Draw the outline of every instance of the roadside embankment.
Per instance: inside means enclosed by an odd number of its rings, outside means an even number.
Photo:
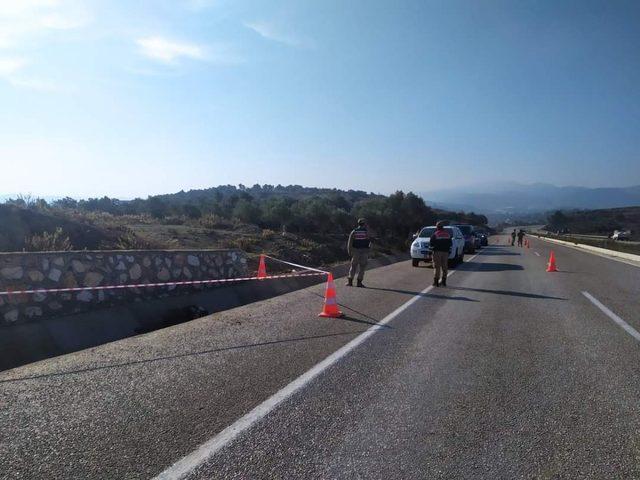
[[[549,242],[574,248],[602,256],[615,258],[631,262],[640,266],[640,254],[626,252],[609,248],[605,248],[592,245],[585,242],[591,242],[591,239],[579,239],[579,242],[569,237],[563,237],[562,240],[548,235],[538,234],[534,234],[542,240]],[[620,247],[621,243],[617,241],[614,245]]]
[[[169,296],[174,292],[176,286],[167,286],[161,289],[139,288],[120,288],[100,289],[109,286],[127,286],[154,283],[231,278],[245,276],[247,272],[247,262],[245,254],[239,250],[202,250],[158,251],[139,250],[135,251],[88,251],[0,253],[0,292],[10,292],[0,296],[0,326],[32,322],[42,319],[89,311],[99,307]],[[49,292],[58,289],[68,289],[63,292]],[[37,291],[28,294],[23,291]]]
[[[153,296],[129,298],[110,305],[87,304],[85,310],[64,315],[45,316],[25,322],[14,322],[0,327],[0,370],[4,370],[47,358],[80,350],[189,321],[202,315],[211,314],[270,298],[324,282],[327,278],[323,276],[296,277],[247,281],[197,289],[191,286],[179,286],[172,290],[171,295],[166,293],[167,287],[159,287]],[[368,268],[375,268],[408,259],[406,254],[380,255],[370,261]],[[345,276],[349,265],[345,263],[330,268],[335,277]],[[244,252],[236,252],[242,259],[246,258]],[[274,265],[268,265],[268,274]],[[322,307],[319,299],[318,313]],[[246,268],[246,262],[240,263]]]

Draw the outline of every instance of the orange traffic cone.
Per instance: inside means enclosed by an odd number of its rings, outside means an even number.
[[[526,246],[526,248],[529,249],[530,247],[529,240],[527,239],[525,240]]]
[[[549,272],[556,272],[558,271],[556,265],[554,252],[552,251],[551,251],[547,269],[546,271]]]
[[[326,286],[324,306],[322,312],[318,315],[321,317],[337,318],[343,316],[343,313],[339,310],[337,302],[336,293],[333,276],[332,273],[328,273],[327,284]]]
[[[265,261],[265,255],[261,253],[260,257],[258,270],[257,277],[259,279],[263,279],[267,277]]]

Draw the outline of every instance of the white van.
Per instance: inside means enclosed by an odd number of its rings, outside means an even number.
[[[417,267],[421,261],[432,263],[432,252],[430,248],[430,238],[436,230],[436,226],[429,226],[421,229],[419,233],[414,236],[414,240],[411,246],[410,251],[413,266]],[[454,226],[444,226],[445,230],[447,230],[451,236],[453,245],[449,253],[449,264],[458,264],[462,262],[464,255],[465,239],[460,229]]]

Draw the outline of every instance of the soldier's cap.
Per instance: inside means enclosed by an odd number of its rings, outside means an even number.
[[[359,224],[357,225],[362,225],[366,224],[366,220],[363,218],[359,218],[357,222]]]

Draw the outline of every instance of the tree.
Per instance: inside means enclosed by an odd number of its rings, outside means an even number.
[[[166,203],[162,199],[158,197],[150,197],[147,201],[148,209],[149,213],[154,217],[159,219],[163,218],[167,215],[168,211],[168,207]]]
[[[261,211],[259,207],[253,202],[249,200],[243,198],[238,200],[233,210],[233,217],[234,217],[245,223],[251,223],[256,224],[260,221]]]
[[[67,208],[72,209],[77,208],[78,204],[77,200],[74,199],[70,197],[64,197],[66,198],[59,199],[52,202],[53,207],[63,208]]]
[[[281,229],[291,223],[292,219],[292,211],[289,202],[284,197],[272,197],[263,204],[262,211],[263,209],[262,218],[266,225],[273,228]]]
[[[187,204],[182,207],[182,209],[183,213],[188,217],[194,219],[200,218],[202,215],[202,211],[196,206],[191,204]]]
[[[555,230],[556,229],[566,228],[569,221],[568,217],[563,213],[559,210],[558,210],[548,217],[548,222],[550,227]]]

